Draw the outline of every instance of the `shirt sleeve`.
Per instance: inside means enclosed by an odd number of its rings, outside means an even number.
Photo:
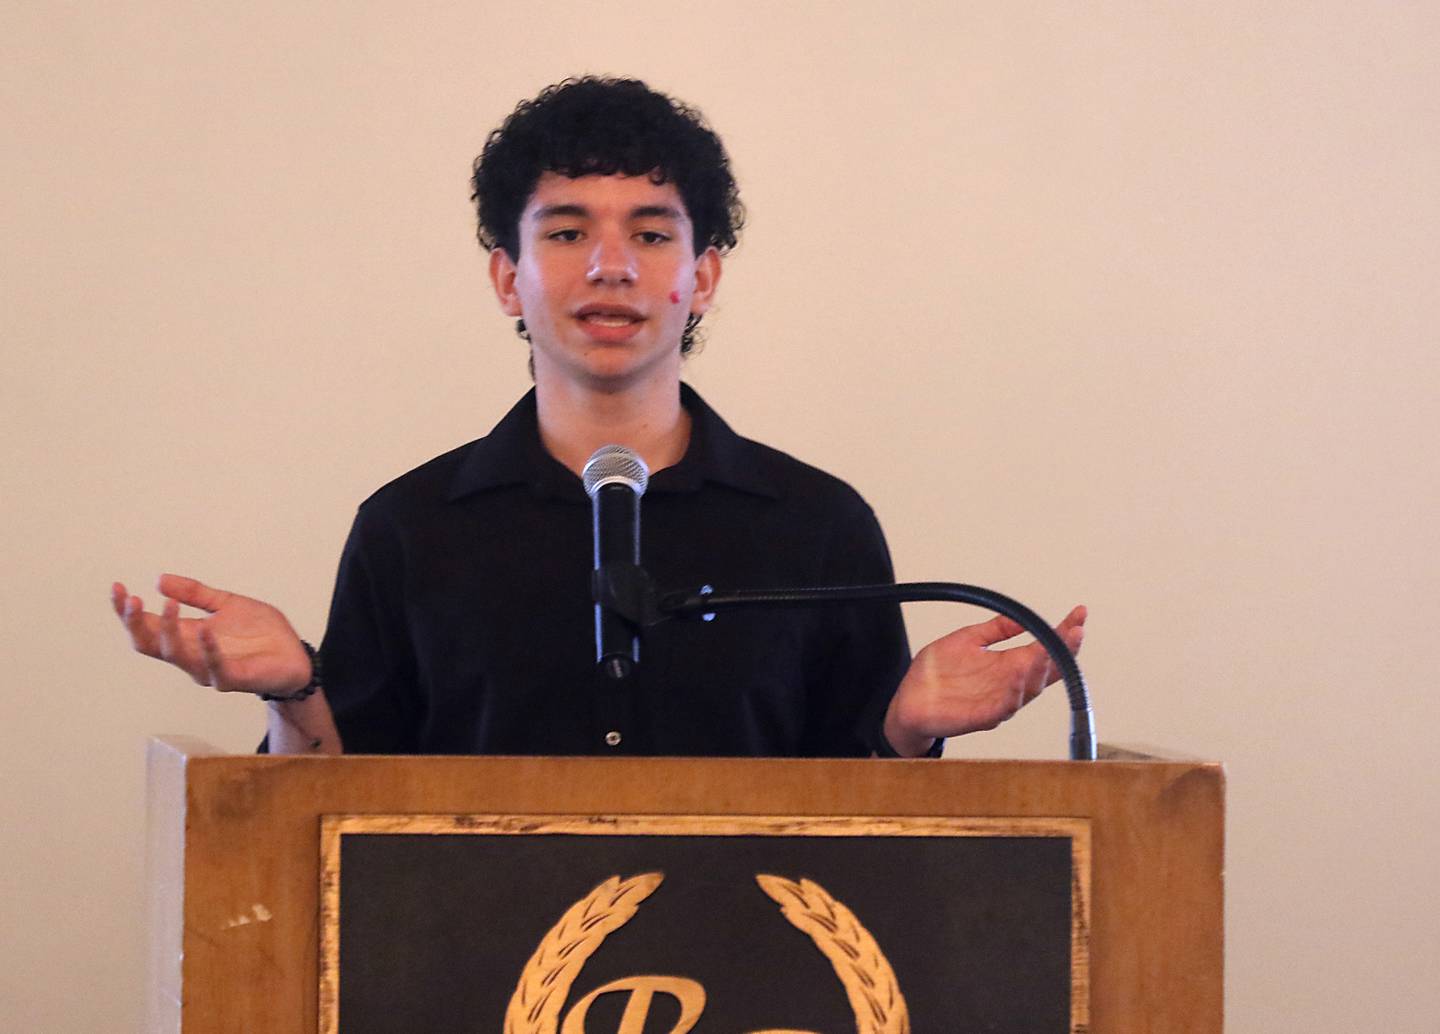
[[[864,756],[886,753],[880,731],[890,701],[910,662],[908,640],[898,603],[864,603],[819,608],[819,659],[813,668],[816,675],[807,689],[808,715],[806,738],[801,750],[805,756]],[[823,584],[834,586],[894,583],[891,558],[877,519],[869,506],[855,496],[853,508],[833,528],[825,544]]]
[[[404,550],[399,536],[384,517],[362,506],[356,517],[342,554],[323,644],[324,688],[346,753],[414,753],[417,748],[424,713],[417,687],[413,646],[405,618]]]

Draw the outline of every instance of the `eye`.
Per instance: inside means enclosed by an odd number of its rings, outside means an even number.
[[[564,243],[572,243],[578,241],[582,235],[580,230],[572,228],[566,228],[553,231],[546,234],[546,239]]]
[[[648,230],[638,232],[635,237],[643,243],[651,245],[665,243],[672,239],[670,235],[660,231]]]

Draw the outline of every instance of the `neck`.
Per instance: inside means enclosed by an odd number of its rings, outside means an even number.
[[[595,391],[556,379],[540,378],[536,384],[538,422],[542,444],[551,455],[578,475],[591,454],[603,444],[622,444],[640,453],[652,473],[673,465],[682,458],[689,443],[691,420],[680,403],[678,378],[628,386],[616,392]]]

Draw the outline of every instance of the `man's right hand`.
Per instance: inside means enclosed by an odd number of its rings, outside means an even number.
[[[311,662],[294,629],[278,609],[261,601],[207,586],[193,579],[165,573],[159,580],[158,589],[167,600],[159,614],[145,612],[141,598],[129,594],[122,583],[112,585],[112,605],[139,653],[166,661],[185,671],[198,683],[225,692],[267,693],[284,696],[302,689],[311,679]],[[180,618],[181,603],[208,612],[205,618]]]

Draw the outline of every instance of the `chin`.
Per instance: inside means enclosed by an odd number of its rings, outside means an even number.
[[[671,364],[663,357],[646,357],[638,356],[624,349],[604,348],[587,355],[584,367],[590,380],[613,390],[626,387],[639,381],[659,376],[667,376],[671,369]],[[673,366],[674,374],[678,377],[678,362]]]

